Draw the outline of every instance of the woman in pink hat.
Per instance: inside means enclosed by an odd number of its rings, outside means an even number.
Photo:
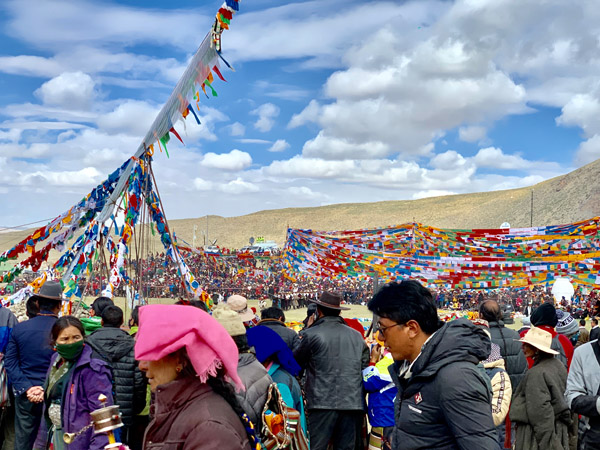
[[[148,305],[139,309],[139,326],[135,348],[135,355],[141,369],[145,372],[154,395],[154,418],[148,426],[144,440],[144,450],[152,450],[177,448],[185,450],[220,449],[237,450],[260,449],[260,445],[251,423],[239,405],[229,381],[239,388],[243,386],[237,374],[238,351],[236,345],[225,329],[206,312],[191,306],[167,305]]]
[[[515,450],[569,450],[568,428],[571,423],[571,415],[563,394],[566,389],[567,371],[565,365],[554,356],[559,353],[551,349],[552,336],[549,332],[537,327],[533,327],[520,339],[525,356],[533,359],[534,363],[520,383],[516,390],[510,411],[510,418],[517,426],[515,445]]]

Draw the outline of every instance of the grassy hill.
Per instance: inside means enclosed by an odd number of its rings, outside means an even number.
[[[266,210],[243,216],[233,217],[208,216],[209,240],[218,239],[217,245],[235,248],[246,246],[250,237],[264,236],[281,244],[285,241],[287,227],[332,230],[355,229],[399,224],[415,221],[438,227],[451,228],[498,228],[502,222],[508,222],[514,227],[526,227],[530,225],[531,203],[531,191],[534,191],[533,226],[568,223],[600,215],[600,159],[572,172],[526,188],[489,192],[446,196],[407,201],[390,201],[367,203],[349,203],[307,208],[290,208],[275,210]],[[178,236],[191,243],[194,225],[198,225],[197,244],[201,245],[201,231],[206,230],[206,217],[193,219],[170,220],[171,226]],[[26,231],[0,233],[0,250],[4,251],[27,235]],[[162,247],[156,237],[148,246],[150,250],[159,251]]]

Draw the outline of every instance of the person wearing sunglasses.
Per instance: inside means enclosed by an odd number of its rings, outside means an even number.
[[[484,332],[465,319],[458,319],[444,324],[439,320],[432,293],[415,280],[387,283],[378,291],[367,306],[377,316],[376,331],[378,337],[390,352],[395,362],[389,369],[391,377],[398,389],[395,412],[395,423],[391,438],[392,450],[459,449],[497,450],[499,446],[491,410],[491,392],[489,382],[482,368],[478,367],[479,361],[487,359],[491,349],[490,339]]]

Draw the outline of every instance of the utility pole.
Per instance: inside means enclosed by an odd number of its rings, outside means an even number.
[[[193,247],[195,250],[196,246],[196,232],[199,226],[195,225],[193,227]]]
[[[209,239],[208,226],[209,228],[209,217],[207,213],[206,218],[206,245],[210,245],[209,242],[210,242]]]
[[[533,227],[533,214],[534,196],[534,191],[532,188],[531,193],[531,199],[530,218],[530,227]]]

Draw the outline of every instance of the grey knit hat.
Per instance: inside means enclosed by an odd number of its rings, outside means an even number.
[[[562,310],[556,310],[556,314],[558,319],[558,324],[557,322],[556,329],[557,333],[567,336],[574,334],[579,331],[579,327],[576,320],[567,312]]]

